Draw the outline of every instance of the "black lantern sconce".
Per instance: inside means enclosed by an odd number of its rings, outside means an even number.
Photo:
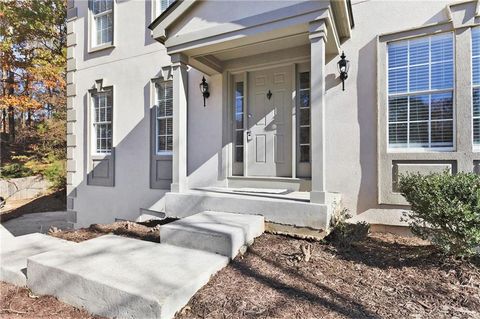
[[[348,78],[348,73],[350,64],[350,60],[346,60],[346,56],[344,52],[342,52],[341,58],[338,62],[337,64],[339,73],[340,73],[340,78],[342,82],[342,91],[346,90],[345,89],[344,81]]]
[[[209,98],[210,94],[209,90],[209,86],[207,82],[206,81],[205,77],[203,77],[199,87],[202,94],[203,95],[204,107],[206,106],[206,99]]]

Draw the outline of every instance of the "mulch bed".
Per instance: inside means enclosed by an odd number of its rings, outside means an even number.
[[[107,234],[112,234],[143,240],[155,242],[160,242],[160,234],[159,230],[161,225],[174,221],[177,219],[169,218],[159,220],[154,220],[143,222],[120,221],[109,224],[93,224],[87,228],[82,228],[74,230],[70,230],[58,231],[54,230],[49,232],[49,235],[71,241],[79,242],[98,237]]]
[[[383,234],[370,235],[367,239],[348,248],[338,248],[329,244],[269,234],[264,234],[255,241],[244,256],[240,256],[213,277],[211,281],[196,294],[189,303],[175,318],[179,319],[204,318],[410,318],[480,318],[480,260],[463,261],[444,258],[436,249],[419,239]],[[51,297],[32,298],[28,296],[28,290],[1,283],[0,318],[96,318],[62,303]],[[108,225],[95,225],[80,230],[53,232],[54,236],[78,242],[110,233],[147,240],[158,241],[158,221],[143,223],[119,222]]]
[[[93,316],[89,314],[84,310],[80,310],[74,307],[61,302],[55,298],[50,296],[43,296],[39,297],[34,295],[26,288],[17,287],[13,285],[2,282],[0,282],[0,318],[4,319],[17,318],[29,318],[34,319],[38,318],[59,319],[59,318],[66,319],[94,319],[92,318],[99,319],[102,317]]]
[[[190,302],[176,318],[359,318],[480,318],[480,264],[478,260],[466,262],[443,259],[434,248],[415,238],[403,238],[392,235],[375,235],[349,249],[338,249],[333,246],[268,234],[257,239],[244,258],[237,258],[226,268],[222,270],[203,288],[194,296]],[[311,258],[307,263],[301,248],[311,244]]]

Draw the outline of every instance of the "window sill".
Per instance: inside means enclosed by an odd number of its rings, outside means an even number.
[[[92,47],[89,48],[88,53],[92,53],[104,50],[116,48],[115,47],[113,44],[113,42],[109,42],[111,43],[106,43],[98,46]]]
[[[173,152],[161,152],[159,153],[155,153],[155,156],[161,158],[168,159],[172,159],[173,157]]]

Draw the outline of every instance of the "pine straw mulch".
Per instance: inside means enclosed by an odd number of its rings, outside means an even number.
[[[197,318],[394,318],[480,318],[480,260],[468,262],[442,258],[434,248],[415,238],[404,238],[393,235],[372,235],[365,241],[357,244],[349,249],[338,249],[333,246],[275,235],[266,234],[257,239],[246,255],[236,259],[227,267],[214,276],[210,282],[196,294],[176,319]],[[301,248],[311,245],[311,259],[307,262]]]

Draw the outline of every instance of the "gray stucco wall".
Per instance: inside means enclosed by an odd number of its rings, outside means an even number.
[[[432,24],[448,21],[446,6],[453,1],[352,1],[355,24],[351,38],[341,46],[351,63],[349,77],[346,82],[345,92],[341,92],[341,86],[338,80],[336,65],[337,59],[332,60],[327,66],[327,118],[326,122],[327,138],[327,190],[342,193],[344,206],[354,213],[361,213],[372,208],[394,208],[390,205],[379,205],[379,184],[386,188],[392,185],[385,179],[378,182],[378,171],[380,167],[377,155],[377,135],[386,136],[386,132],[380,132],[377,124],[377,109],[383,106],[377,99],[377,89],[383,89],[377,78],[377,64],[383,62],[377,60],[378,35],[406,30]],[[442,160],[452,158],[447,152],[438,154],[424,154],[423,158]],[[390,164],[385,162],[386,170],[391,170]],[[381,108],[378,116],[386,116]],[[462,49],[469,52],[469,46]],[[380,209],[377,213],[383,213]]]
[[[114,47],[91,54],[87,52],[87,1],[74,1],[78,17],[72,26],[76,45],[72,53],[75,64],[74,87],[71,102],[74,110],[69,119],[75,119],[74,125],[69,126],[73,136],[69,153],[74,161],[70,177],[71,209],[77,211],[78,227],[95,222],[109,222],[117,218],[134,219],[138,214],[139,208],[161,207],[164,190],[150,188],[150,135],[151,79],[159,77],[162,67],[170,66],[170,60],[161,44],[154,42],[146,26],[152,21],[150,1],[115,1]],[[344,206],[354,213],[360,213],[373,208],[396,208],[392,205],[379,205],[378,157],[377,94],[377,52],[379,35],[446,21],[447,17],[445,7],[452,1],[372,1],[352,0],[355,25],[350,39],[341,45],[351,63],[350,73],[343,93],[337,70],[338,57],[331,58],[326,67],[326,183],[328,191],[342,193]],[[224,97],[222,91],[223,75],[207,77],[210,87],[211,95],[205,108],[198,86],[203,74],[191,68],[189,72],[188,129],[188,187],[225,185],[225,158],[228,154],[222,136],[222,129],[224,125]],[[99,78],[115,88],[114,109],[115,186],[105,187],[86,185],[89,157],[87,150],[87,140],[88,126],[86,121],[88,92]]]

